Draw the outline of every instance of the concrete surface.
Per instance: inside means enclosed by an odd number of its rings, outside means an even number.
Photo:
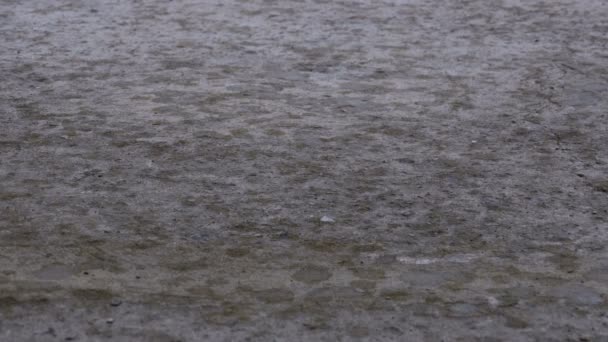
[[[0,341],[383,341],[608,341],[608,171],[608,2],[601,0],[555,1],[480,0],[250,1],[143,0],[87,1],[65,0],[0,0]]]

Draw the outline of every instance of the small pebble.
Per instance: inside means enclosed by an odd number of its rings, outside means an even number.
[[[335,219],[329,216],[322,216],[320,220],[321,222],[326,223],[334,223],[335,221]]]
[[[122,301],[118,299],[113,299],[110,304],[111,306],[116,307],[121,305],[122,303]]]
[[[114,322],[113,318],[108,318],[107,320],[106,318],[106,323],[109,324],[113,324]]]
[[[486,299],[488,300],[488,304],[492,307],[497,307],[500,303],[500,302],[497,298],[490,296]]]

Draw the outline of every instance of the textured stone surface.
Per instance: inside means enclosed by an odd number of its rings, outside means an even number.
[[[600,0],[570,1],[501,0],[299,1],[116,0],[112,1],[0,0],[0,341],[58,341],[343,340],[516,340],[608,340],[608,254],[606,249],[608,222],[608,2]]]

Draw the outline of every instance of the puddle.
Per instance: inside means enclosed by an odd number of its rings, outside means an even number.
[[[443,263],[447,262],[454,263],[467,263],[472,261],[481,257],[480,255],[474,254],[462,254],[458,255],[447,256],[442,258],[425,258],[403,257],[397,257],[397,260],[402,263],[406,264],[423,265],[427,265],[437,263]]]

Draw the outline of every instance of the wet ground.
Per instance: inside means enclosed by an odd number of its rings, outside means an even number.
[[[604,1],[430,0],[370,1],[197,1],[193,0],[35,1],[0,0],[0,341],[336,341],[340,340],[401,341],[608,341],[608,3]]]

